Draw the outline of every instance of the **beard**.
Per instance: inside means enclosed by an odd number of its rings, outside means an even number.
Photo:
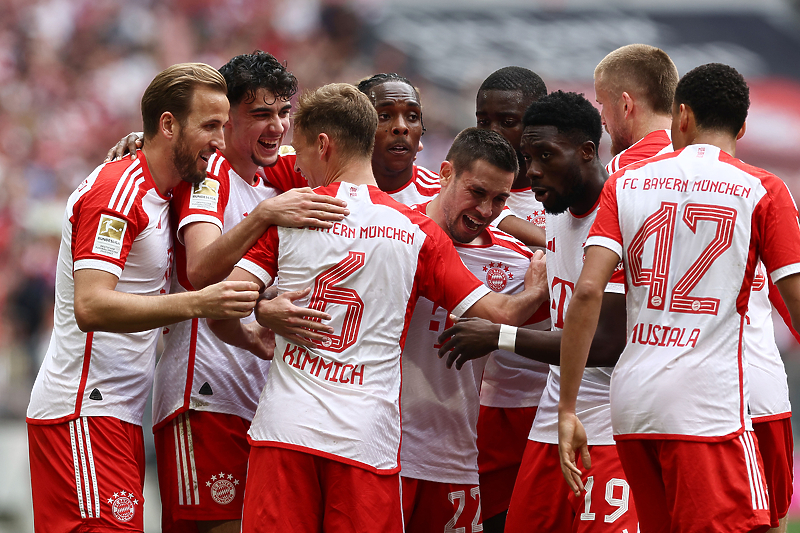
[[[560,214],[564,212],[570,207],[581,200],[585,193],[585,186],[581,178],[580,168],[577,163],[573,163],[569,171],[564,175],[564,187],[565,193],[559,194],[552,190],[550,190],[552,201],[547,204],[543,204],[546,213],[553,214]]]
[[[200,184],[206,177],[206,169],[199,170],[197,164],[197,155],[192,153],[182,133],[180,133],[176,143],[172,149],[172,158],[173,164],[182,180],[194,184]]]

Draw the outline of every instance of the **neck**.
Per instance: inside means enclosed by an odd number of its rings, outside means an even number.
[[[248,156],[243,156],[237,152],[231,150],[221,152],[225,158],[230,164],[234,171],[245,181],[251,185],[255,183],[256,174],[258,170],[258,165],[252,161],[252,158]]]
[[[374,180],[379,188],[384,191],[395,191],[400,189],[410,182],[413,177],[413,163],[403,170],[396,172],[390,171],[373,163],[370,172],[374,175]]]
[[[733,157],[735,157],[736,147],[736,139],[728,133],[722,132],[715,130],[698,130],[695,136],[688,144],[706,144],[718,147],[721,150]]]
[[[151,141],[145,141],[141,150],[144,153],[148,169],[159,193],[165,196],[169,194],[173,188],[179,184],[181,179],[172,161],[172,155],[168,145],[153,140]]]
[[[340,165],[331,165],[326,172],[324,183],[325,186],[335,183],[344,181],[356,185],[364,184],[377,186],[370,159],[365,158],[363,159],[354,159],[346,162]]]
[[[634,143],[639,141],[647,135],[658,130],[670,130],[672,121],[671,115],[667,115],[651,113],[634,124],[633,130],[633,141]]]
[[[604,167],[596,157],[585,170],[584,183],[584,189],[582,197],[569,208],[572,213],[577,216],[581,216],[589,212],[595,205],[602,192],[605,183],[608,177]]]

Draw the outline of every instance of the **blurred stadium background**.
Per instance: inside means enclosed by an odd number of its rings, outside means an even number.
[[[752,102],[747,131],[736,156],[783,176],[796,197],[800,189],[800,0],[674,0],[667,5],[653,0],[491,0],[411,0],[389,2],[377,0],[0,0],[0,327],[0,533],[32,530],[24,417],[30,391],[51,331],[54,272],[64,206],[69,193],[102,161],[107,150],[127,132],[142,129],[138,100],[152,76],[173,62],[202,61],[218,67],[237,54],[263,49],[286,61],[304,89],[335,81],[353,82],[377,72],[399,72],[420,87],[427,133],[417,162],[436,171],[456,132],[474,123],[475,92],[480,83],[490,72],[507,65],[525,66],[541,74],[549,88],[582,91],[593,101],[592,75],[594,67],[610,50],[637,41],[658,46],[669,52],[681,74],[698,65],[716,60],[735,66],[750,82]],[[777,319],[776,329],[795,405],[800,405],[800,347]],[[146,531],[159,531],[159,508],[154,468],[148,468]],[[800,521],[800,503],[793,502],[792,519]],[[600,151],[607,162],[609,141],[605,136]],[[145,435],[152,438],[146,418]]]

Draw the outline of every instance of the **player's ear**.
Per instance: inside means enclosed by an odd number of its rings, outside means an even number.
[[[633,111],[634,106],[634,102],[630,94],[626,92],[622,92],[621,97],[621,101],[623,108],[624,118],[628,118]]]
[[[737,141],[741,139],[745,134],[746,130],[746,121],[745,121],[739,131],[736,137],[736,139]]]
[[[587,140],[581,144],[580,149],[581,158],[585,161],[592,161],[596,156],[597,152],[595,142]]]
[[[320,160],[326,160],[330,157],[331,149],[330,139],[326,133],[320,133],[317,138],[316,143],[316,147]]]
[[[684,133],[688,131],[689,127],[694,125],[694,115],[692,110],[685,103],[681,103],[678,110],[679,116],[679,127],[680,131]]]
[[[174,116],[171,112],[164,112],[159,119],[159,132],[169,139],[171,139],[176,134],[175,129],[179,126],[178,122]]]
[[[440,170],[440,184],[445,185],[451,180],[455,173],[454,168],[451,162],[446,160],[441,163]]]

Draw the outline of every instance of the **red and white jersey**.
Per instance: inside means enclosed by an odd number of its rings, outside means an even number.
[[[671,130],[657,130],[650,133],[632,145],[615,156],[605,167],[607,172],[611,174],[625,168],[629,165],[651,157],[668,153],[673,151],[671,140]]]
[[[546,228],[546,220],[545,211],[543,205],[535,199],[535,194],[529,187],[521,189],[512,189],[509,197],[506,202],[506,207],[516,216],[521,219],[534,224],[542,228]]]
[[[338,183],[314,191],[346,200],[351,214],[329,229],[271,227],[237,265],[269,284],[277,276],[279,292],[315,286],[308,299],[296,301],[296,305],[323,310],[333,317],[329,323],[336,329],[329,344],[306,350],[277,337],[276,354],[250,430],[251,444],[287,448],[327,457],[383,474],[399,472],[400,424],[400,357],[416,298],[421,295],[459,316],[490,291],[466,269],[445,233],[426,216],[398,203],[373,186]]]
[[[419,298],[412,317],[408,336],[402,358],[402,384],[401,409],[403,420],[402,442],[400,459],[402,476],[443,483],[478,484],[477,443],[477,422],[480,405],[480,374],[487,358],[467,362],[460,370],[446,368],[444,360],[438,357],[438,337],[446,327],[447,311],[425,298]],[[455,243],[456,249],[467,268],[488,287],[495,292],[514,294],[524,289],[524,279],[532,254],[524,244],[498,230],[488,229],[490,244],[473,246]],[[426,205],[418,208],[424,213]]]
[[[270,363],[254,356],[249,352],[222,342],[209,329],[204,319],[193,319],[168,326],[163,330],[165,347],[156,367],[153,395],[153,420],[155,429],[189,409],[236,415],[247,420],[252,420]],[[173,191],[172,210],[173,226],[178,229],[175,247],[176,267],[173,274],[171,292],[175,293],[193,289],[186,276],[186,250],[182,243],[182,230],[186,225],[196,222],[214,223],[224,234],[241,221],[262,201],[276,196],[278,191],[257,177],[255,185],[251,185],[237,174],[219,150],[209,159],[207,179],[197,185],[182,183]]]
[[[77,325],[74,312],[74,270],[93,269],[110,273],[119,278],[115,290],[131,294],[156,296],[167,292],[172,262],[172,245],[169,217],[169,199],[158,192],[147,167],[145,155],[140,150],[135,161],[127,159],[101,165],[69,196],[64,217],[56,278],[54,327],[49,347],[33,388],[27,414],[28,422],[34,424],[52,424],[87,416],[108,416],[141,426],[143,412],[152,381],[158,329],[134,333],[82,332]]]
[[[792,414],[786,372],[777,346],[775,342],[772,318],[772,306],[769,299],[767,278],[765,277],[763,264],[759,263],[753,280],[744,329],[745,358],[747,363],[747,374],[750,390],[749,409],[753,422],[764,422],[788,417]]]
[[[584,259],[584,245],[598,211],[599,203],[583,216],[575,216],[569,209],[558,215],[548,214],[546,227],[547,249],[546,253],[552,330],[563,330],[564,319],[576,284],[582,270]],[[577,397],[576,412],[585,427],[589,445],[607,445],[614,444],[610,418],[609,391],[613,367],[585,368]],[[553,444],[558,444],[558,406],[560,390],[560,366],[551,365],[547,381],[529,436],[529,440]],[[619,268],[613,275],[606,288],[606,292],[625,294],[624,273]]]
[[[414,165],[412,179],[402,187],[394,191],[386,191],[392,198],[401,203],[408,206],[425,203],[431,200],[439,194],[440,188],[439,177],[437,173],[420,166]],[[302,175],[294,170],[296,156],[292,146],[281,146],[278,161],[275,165],[263,168],[264,176],[268,182],[280,191],[285,192],[293,188],[309,187],[308,183]]]
[[[711,145],[691,145],[682,150],[634,164],[611,177],[603,191],[600,209],[586,245],[606,246],[624,260],[627,279],[628,342],[614,370],[611,391],[612,424],[616,438],[642,438],[643,434],[663,438],[701,440],[726,440],[743,432],[749,422],[746,406],[748,390],[742,346],[743,324],[759,254],[773,282],[800,271],[800,232],[795,205],[785,184],[772,174],[739,161]]]

